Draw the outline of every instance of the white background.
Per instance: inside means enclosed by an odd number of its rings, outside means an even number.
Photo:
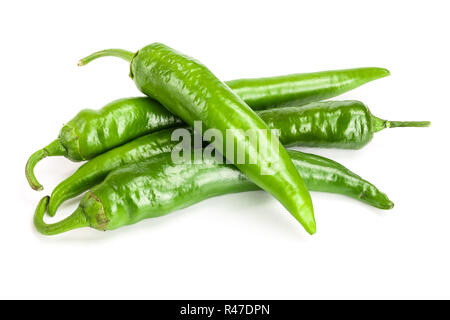
[[[94,1],[3,1],[0,5],[1,166],[0,261],[0,298],[235,298],[239,299],[364,298],[450,298],[450,228],[448,155],[450,110],[449,93],[449,1],[316,1],[303,4],[299,1]],[[36,167],[36,175],[46,188],[40,193],[30,189],[24,177],[24,165],[30,154],[55,139],[62,125],[83,108],[99,108],[117,98],[141,95],[128,77],[128,65],[120,59],[106,58],[83,68],[76,68],[77,60],[93,51],[113,47],[135,50],[154,41],[162,42],[200,60],[224,80],[366,66],[387,67],[392,75],[345,94],[336,99],[359,99],[368,104],[375,115],[392,120],[432,120],[433,126],[426,129],[393,129],[378,133],[368,146],[358,151],[302,149],[332,158],[374,183],[395,202],[395,208],[386,213],[342,196],[313,193],[318,232],[310,237],[277,202],[261,191],[211,199],[164,217],[105,233],[89,229],[80,229],[56,237],[46,237],[37,233],[31,222],[36,203],[80,165],[63,158],[47,158]],[[67,215],[76,207],[78,199],[67,203],[59,217]]]

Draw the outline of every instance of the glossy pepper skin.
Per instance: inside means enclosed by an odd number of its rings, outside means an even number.
[[[133,224],[145,219],[161,216],[212,197],[231,193],[258,190],[257,186],[232,165],[219,163],[215,158],[204,158],[201,163],[192,163],[189,158],[180,163],[173,163],[170,153],[163,153],[145,161],[124,166],[110,173],[104,181],[90,190],[82,199],[80,205],[73,215],[55,224],[47,224],[42,220],[50,197],[44,197],[40,202],[35,212],[34,223],[38,231],[46,235],[52,235],[87,226],[100,230],[112,230],[127,225]],[[394,206],[387,196],[370,183],[336,162],[316,155],[303,153],[298,151],[287,150],[296,168],[301,174],[309,190],[340,194],[354,198],[381,209],[389,209]]]
[[[388,127],[402,125],[419,125],[425,122],[392,122],[380,119],[372,115],[366,105],[358,101],[328,101],[312,103],[305,106],[278,108],[256,112],[270,128],[278,129],[280,133],[279,140],[286,146],[334,147],[356,149],[361,147],[372,139],[374,132]],[[171,151],[178,142],[170,139],[174,128],[170,128],[144,136],[102,154],[84,164],[72,175],[56,186],[51,195],[48,207],[49,215],[54,216],[61,203],[84,192],[102,181],[109,172],[124,165],[148,159],[157,154]],[[162,119],[163,123],[168,123],[168,119]],[[174,123],[179,123],[177,119]]]
[[[283,146],[275,136],[270,138],[262,132],[270,132],[269,128],[245,102],[224,83],[217,78],[208,68],[196,60],[160,43],[154,43],[141,49],[130,58],[130,75],[138,88],[142,92],[158,101],[170,111],[177,115],[192,127],[195,121],[201,121],[203,130],[214,129],[221,133],[226,139],[216,139],[212,142],[215,148],[223,152],[224,146],[232,140],[236,149],[236,154],[244,155],[245,159],[256,158],[256,164],[249,161],[240,162],[228,156],[227,160],[232,161],[250,180],[263,189],[273,195],[310,234],[315,234],[316,228],[312,203],[309,192]],[[258,141],[250,141],[245,134],[250,131],[258,136]],[[269,175],[265,173],[268,167],[273,169]]]
[[[58,138],[46,147],[34,153],[29,159],[26,166],[26,176],[31,187],[36,190],[43,190],[42,186],[35,177],[34,168],[37,162],[48,156],[62,155],[73,161],[82,161],[90,159],[104,152],[145,134],[166,128],[182,124],[181,119],[175,116],[157,102],[149,98],[139,97],[137,98],[125,98],[114,101],[99,110],[85,109],[81,111],[62,128]]]
[[[312,73],[296,74],[273,77],[250,79],[239,79],[226,82],[228,86],[241,97],[255,110],[261,110],[275,107],[286,106],[301,105],[334,97],[358,87],[366,83],[389,75],[391,73],[387,69],[372,67],[360,68],[318,72]]]
[[[174,123],[174,116],[156,101],[147,97],[117,99],[99,110],[83,110],[63,127],[58,138],[46,147],[35,152],[28,161],[26,167],[26,176],[31,187],[36,190],[42,190],[43,188],[34,175],[34,168],[39,161],[48,156],[64,156],[73,161],[82,161],[90,159],[106,151],[123,144],[137,137],[168,127],[167,121]],[[389,71],[385,69],[372,67],[329,71],[262,78],[233,80],[226,83],[255,110],[288,105],[299,105],[335,96],[369,82],[389,75]],[[181,121],[177,116],[177,121]]]
[[[353,100],[333,101],[316,102],[300,107],[287,107],[274,110],[264,110],[257,113],[269,126],[280,130],[280,135],[285,146],[302,146],[328,148],[355,149],[360,149],[371,141],[375,133],[387,128],[402,127],[428,127],[431,123],[427,121],[390,121],[381,119],[372,115],[368,107],[363,102]]]

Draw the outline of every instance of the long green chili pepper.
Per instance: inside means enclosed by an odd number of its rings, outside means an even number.
[[[192,163],[190,159],[184,159],[182,163],[172,161],[171,153],[163,153],[145,161],[124,166],[110,173],[104,181],[90,190],[83,198],[79,206],[71,216],[59,222],[52,224],[47,224],[42,220],[50,197],[44,197],[40,202],[35,212],[34,223],[39,232],[46,235],[52,235],[87,226],[100,230],[112,230],[126,225],[133,224],[147,218],[158,217],[209,198],[225,194],[256,190],[260,189],[232,165],[219,163],[215,158],[204,158],[201,163]],[[316,155],[303,153],[299,151],[287,150],[296,168],[301,174],[309,190],[314,191],[327,192],[345,195],[359,200],[381,209],[389,209],[394,206],[387,196],[370,183],[336,162]]]
[[[30,157],[26,166],[26,176],[31,187],[36,190],[44,189],[34,176],[34,168],[39,161],[48,156],[64,156],[73,161],[84,161],[140,136],[175,125],[175,117],[157,102],[147,97],[121,99],[110,103],[99,110],[83,110],[62,128],[58,138],[49,145],[37,151]],[[341,94],[369,82],[389,75],[389,71],[382,68],[361,68],[288,75],[275,77],[233,80],[226,83],[235,92],[255,110],[286,105],[297,105],[328,98]],[[123,54],[123,58],[129,59],[133,55],[117,51],[118,56]]]
[[[387,128],[404,127],[429,127],[430,121],[390,121],[381,119],[372,115],[370,111],[366,105],[359,101],[347,100],[345,101],[332,101],[316,102],[300,107],[288,107],[270,110],[259,111],[258,115],[272,128],[276,128],[280,130],[280,135],[285,146],[303,146],[329,148],[356,149],[360,149],[371,141],[375,133]]]
[[[260,117],[272,128],[276,128],[280,130],[279,140],[286,146],[340,147],[338,148],[356,149],[361,147],[369,142],[375,133],[385,128],[403,126],[420,126],[427,125],[427,122],[403,122],[382,120],[372,115],[369,110],[361,101],[326,101],[311,103],[305,106],[276,108],[257,112]],[[100,155],[84,164],[72,175],[56,186],[52,193],[48,207],[49,215],[54,216],[58,208],[63,202],[84,192],[102,181],[109,172],[123,165],[148,159],[157,154],[171,151],[178,142],[172,141],[171,136],[174,129],[170,128],[141,137],[121,146]],[[161,122],[168,123],[169,121],[163,118]]]
[[[286,106],[297,106],[334,97],[358,87],[366,83],[389,75],[391,73],[386,69],[373,67],[363,68],[349,69],[311,73],[286,75],[283,76],[251,79],[242,79],[229,81],[225,83],[231,88],[240,96],[255,110],[262,110],[275,107]]]
[[[170,111],[185,121],[188,125],[193,126],[195,121],[200,121],[204,130],[212,129],[219,133],[211,144],[249,178],[253,182],[276,198],[305,229],[309,233],[313,235],[316,231],[316,226],[311,198],[302,178],[296,169],[286,151],[276,136],[268,136],[269,127],[245,102],[224,83],[217,78],[208,68],[192,58],[182,54],[169,47],[159,43],[154,43],[143,48],[133,55],[132,59],[125,57],[130,63],[130,75],[139,89],[144,93],[158,101]],[[103,51],[100,55],[105,56],[109,55],[123,57],[115,51]],[[233,156],[223,150],[232,143],[234,149]],[[242,155],[244,159],[253,159],[256,161],[236,161],[236,155]],[[249,132],[257,137],[257,140],[248,138]]]

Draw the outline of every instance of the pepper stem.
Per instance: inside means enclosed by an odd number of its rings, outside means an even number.
[[[34,219],[34,224],[36,228],[41,234],[48,235],[54,235],[75,229],[89,226],[89,224],[82,208],[80,207],[77,208],[72,215],[63,220],[53,224],[47,224],[43,221],[43,217],[46,211],[50,196],[46,196],[40,200],[35,212]]]
[[[43,186],[38,182],[34,174],[34,169],[37,163],[41,160],[49,156],[63,156],[67,154],[67,151],[58,139],[54,140],[54,141],[44,148],[39,150],[32,154],[28,160],[25,168],[25,172],[27,180],[30,186],[35,190],[39,191],[43,190]]]
[[[99,58],[107,56],[112,56],[121,58],[129,62],[131,62],[132,59],[135,53],[121,49],[106,49],[108,50],[104,50],[96,52],[86,57],[79,60],[78,65],[79,66],[83,66],[96,59]]]
[[[389,126],[390,128],[401,127],[428,127],[432,124],[431,123],[430,121],[389,121]]]
[[[377,132],[387,128],[406,127],[428,127],[432,124],[431,123],[430,121],[392,121],[384,120],[374,116],[372,116],[373,122],[374,131]]]

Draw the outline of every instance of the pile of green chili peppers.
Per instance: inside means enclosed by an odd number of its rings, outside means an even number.
[[[34,173],[34,168],[39,161],[48,156],[63,156],[73,161],[87,161],[70,176],[57,185],[51,194],[41,199],[35,211],[34,222],[36,228],[41,234],[52,235],[87,226],[105,231],[136,223],[144,219],[161,216],[209,198],[225,194],[262,189],[275,197],[310,235],[317,231],[309,190],[347,195],[380,209],[393,209],[393,202],[374,185],[335,161],[322,157],[285,148],[295,146],[353,149],[360,149],[371,141],[375,133],[386,128],[401,127],[426,127],[431,124],[426,121],[387,121],[372,115],[364,103],[357,101],[322,101],[339,95],[369,82],[389,75],[389,71],[383,68],[360,68],[252,79],[241,79],[222,82],[205,66],[196,60],[160,43],[153,43],[134,53],[119,49],[110,49],[97,52],[80,60],[80,67],[100,57],[113,56],[121,58],[130,63],[130,76],[145,97],[124,98],[111,102],[99,110],[84,109],[64,125],[56,139],[30,156],[25,171],[29,185],[35,190],[43,190]],[[44,223],[44,213],[54,216],[62,202],[84,193],[80,205],[68,218],[52,224]],[[182,130],[191,142],[180,150],[179,140],[173,138]],[[276,128],[277,136],[260,134],[257,141],[250,139],[245,132],[270,132]],[[223,153],[223,146],[232,141],[234,153]],[[219,134],[214,140],[206,135],[211,129]],[[184,156],[174,161],[173,152],[182,152]],[[241,154],[245,160],[252,159],[256,161],[236,161],[236,154]],[[196,139],[199,135],[202,142],[196,145]],[[211,156],[205,157],[207,150]]]

